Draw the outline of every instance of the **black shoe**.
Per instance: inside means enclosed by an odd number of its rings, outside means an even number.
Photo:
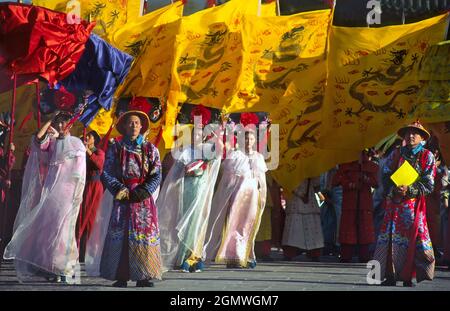
[[[387,279],[380,284],[382,286],[396,286],[396,282],[395,279]]]
[[[415,285],[411,282],[413,281],[404,281],[403,283],[403,287],[415,287]]]
[[[124,288],[128,287],[127,286],[127,281],[123,281],[119,280],[112,284],[113,287]]]
[[[149,281],[150,280],[141,280],[136,282],[136,287],[154,287],[154,283]]]

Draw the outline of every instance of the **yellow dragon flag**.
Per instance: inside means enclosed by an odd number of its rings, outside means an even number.
[[[126,24],[123,28],[114,33],[113,38],[113,45],[136,58],[125,80],[119,87],[116,92],[116,97],[130,97],[134,96],[153,97],[161,97],[166,96],[168,90],[171,77],[172,66],[174,59],[174,48],[175,38],[178,32],[183,10],[183,5],[180,1],[173,4],[162,8],[138,18],[135,22]]]
[[[67,0],[33,0],[32,4],[61,12],[72,13],[76,13],[77,11],[73,5],[79,4],[81,18],[86,20],[98,22],[93,32],[109,42],[111,42],[111,37],[113,33],[129,21],[132,21],[141,15],[140,8],[140,4],[141,0],[75,0],[71,1]],[[75,3],[71,6],[67,7],[67,3]]]
[[[237,80],[241,74],[241,67],[243,56],[243,49],[240,28],[244,14],[253,14],[256,19],[257,1],[245,1],[232,0],[222,5],[206,9],[186,17],[182,18],[175,44],[175,56],[173,64],[170,91],[167,96],[167,109],[165,113],[165,125],[163,137],[168,148],[172,145],[172,130],[179,112],[183,103],[200,104],[210,107],[221,109],[233,94]]]
[[[93,130],[95,130],[99,135],[103,137],[109,130],[112,124],[116,122],[114,114],[115,106],[115,105],[108,111],[103,108],[101,108],[96,116],[88,126],[87,129],[88,131]],[[114,137],[116,136],[112,136],[112,132],[110,137]]]
[[[320,11],[301,13],[289,16],[267,17],[255,18],[251,16],[246,16],[242,24],[242,36],[245,49],[242,68],[242,73],[239,78],[238,87],[231,103],[225,105],[224,109],[225,113],[248,111],[271,111],[277,107],[290,82],[299,79],[304,81],[309,79],[307,71],[314,63],[320,61],[315,56],[324,54],[326,43],[327,31],[331,16],[331,10],[320,10]]]
[[[327,87],[323,112],[324,129],[319,145],[331,149],[345,149],[360,150],[373,145],[402,126],[416,119],[418,105],[417,99],[420,89],[420,83],[418,78],[419,66],[428,47],[444,39],[449,14],[445,14],[415,23],[377,28],[345,27],[332,26],[329,37],[328,70]]]
[[[177,92],[178,96],[177,100],[181,103],[203,104],[203,105],[220,109],[232,94],[237,79],[241,73],[241,65],[243,49],[240,31],[240,25],[242,17],[246,10],[255,8],[254,3],[248,2],[230,1],[222,5],[206,9],[189,16],[183,17],[179,32],[176,38],[176,51],[174,65],[172,71],[171,91]]]
[[[294,40],[281,40],[289,49],[278,48],[277,59],[287,59],[292,55],[297,55],[298,61],[290,60],[291,65],[303,64],[304,69],[295,73],[295,78],[291,78],[288,83],[287,90],[274,102],[269,101],[261,103],[255,102],[253,108],[269,111],[272,124],[279,126],[279,165],[271,174],[286,191],[288,198],[291,193],[305,178],[318,176],[339,163],[348,162],[358,158],[359,152],[337,152],[318,148],[317,143],[322,133],[323,123],[321,119],[326,85],[326,41],[327,23],[318,28],[314,20],[308,20],[304,23],[304,16],[317,16],[317,21],[329,21],[322,14],[330,14],[330,10],[322,12],[314,12],[298,14],[297,19],[303,23],[296,24],[286,24],[286,29],[280,32],[283,37],[285,33],[294,34],[290,29],[303,29],[299,32],[307,33],[308,35],[298,37]],[[310,26],[315,29],[314,33],[307,30]],[[263,102],[264,97],[260,97]]]
[[[419,105],[417,113],[418,118],[423,121],[435,122],[444,121],[450,121],[450,74],[449,70],[450,66],[450,41],[444,41],[432,46],[428,49],[424,58],[419,67],[419,80],[424,83],[419,94],[418,99]]]

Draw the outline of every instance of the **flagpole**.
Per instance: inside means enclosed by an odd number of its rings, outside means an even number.
[[[258,0],[258,1],[257,16],[261,16],[261,12],[262,0]]]
[[[280,4],[279,0],[276,0],[276,4],[277,16],[280,16],[281,14]]]

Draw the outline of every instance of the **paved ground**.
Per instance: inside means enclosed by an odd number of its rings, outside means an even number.
[[[297,261],[278,261],[258,263],[257,269],[227,269],[222,265],[213,265],[201,273],[183,273],[175,271],[166,273],[163,282],[158,282],[149,290],[164,291],[180,291],[189,290],[208,291],[212,290],[221,291],[229,290],[236,291],[303,291],[320,290],[333,291],[337,290],[350,291],[382,291],[405,290],[399,282],[396,288],[390,287],[372,286],[367,284],[366,277],[369,271],[364,264],[356,263],[342,264],[332,257],[322,257],[320,262],[308,262],[304,257],[300,256]],[[111,287],[111,282],[100,278],[87,277],[82,266],[81,277],[81,285],[68,285],[49,283],[40,278],[28,284],[22,284],[18,283],[12,262],[3,262],[0,271],[0,291],[7,290],[70,290],[104,291],[111,290],[147,290],[145,289],[136,289],[130,281],[128,289],[117,289]],[[450,290],[450,272],[442,267],[437,267],[434,282],[425,281],[413,288],[406,288],[406,290],[416,290],[433,291]]]

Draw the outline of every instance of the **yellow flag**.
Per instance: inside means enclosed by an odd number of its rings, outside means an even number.
[[[272,1],[274,2],[263,4],[261,6],[261,12],[260,16],[277,16],[277,5],[275,1]]]
[[[87,131],[94,130],[101,136],[104,136],[109,130],[112,124],[116,122],[114,115],[115,105],[108,111],[103,108],[101,108],[99,112],[89,125],[87,129],[89,130]]]
[[[252,16],[246,16],[242,25],[242,35],[245,51],[242,68],[242,73],[239,78],[237,91],[230,104],[225,104],[224,112],[259,111],[271,111],[277,107],[290,82],[299,79],[308,80],[306,70],[319,60],[315,58],[319,55],[324,56],[328,26],[330,19],[330,10],[323,10],[313,12],[301,13],[289,16],[268,17],[256,18]]]
[[[93,32],[109,42],[111,42],[112,34],[126,23],[135,19],[141,15],[140,8],[140,0],[77,0],[73,1],[65,0],[33,0],[32,4],[61,12],[80,14],[82,19],[98,22]],[[77,12],[78,8],[76,10],[74,6],[66,7],[69,2],[74,2],[74,5],[79,4],[80,12]]]
[[[418,97],[419,106],[417,113],[419,119],[423,121],[436,122],[450,120],[450,75],[449,71],[450,65],[450,41],[445,41],[429,47],[419,69],[419,80],[424,83]]]
[[[205,106],[221,109],[226,102],[230,100],[235,88],[236,82],[241,73],[242,54],[243,50],[240,29],[240,25],[244,14],[256,14],[257,1],[245,1],[232,0],[222,5],[206,9],[186,17],[182,18],[179,31],[176,37],[174,62],[172,69],[172,76],[165,117],[164,139],[168,148],[172,143],[172,130],[182,103],[201,104]]]
[[[360,152],[338,152],[318,148],[317,143],[322,133],[323,124],[322,119],[323,101],[326,84],[326,37],[327,25],[322,25],[320,31],[315,27],[315,21],[311,20],[303,24],[291,24],[292,29],[296,27],[305,27],[302,31],[312,34],[296,40],[297,46],[286,44],[286,46],[291,46],[292,51],[304,51],[298,57],[297,61],[292,60],[290,64],[304,63],[305,69],[295,74],[295,78],[290,79],[286,90],[275,103],[255,103],[254,108],[270,112],[270,116],[273,125],[279,125],[279,167],[270,173],[285,190],[286,195],[290,197],[292,191],[306,178],[318,176],[339,163],[348,162],[358,158]],[[317,15],[317,21],[322,21],[322,14],[330,14],[329,10]],[[303,17],[313,13],[301,13],[298,20],[302,21]],[[316,32],[308,32],[308,26],[315,28]],[[293,33],[288,27],[283,33]],[[278,53],[278,59],[282,58],[284,54]],[[263,102],[265,97],[260,97]]]
[[[417,116],[417,98],[420,88],[418,77],[420,63],[428,47],[442,40],[446,32],[448,13],[412,24],[382,27],[378,28],[340,27],[332,26],[329,39],[330,50],[328,54],[328,75],[323,118],[324,126],[323,135],[320,142],[320,146],[334,149],[346,149],[361,150],[375,144],[384,137],[392,133],[405,124],[414,120]]]
[[[33,0],[32,3],[34,5],[43,7],[60,12],[66,12],[67,3],[70,2],[67,0]]]
[[[89,0],[81,0],[81,10],[82,18],[88,20],[97,22],[96,27],[92,31],[111,43],[113,33],[128,22],[136,19],[141,15],[139,11],[140,5],[140,0],[97,0],[93,1]]]
[[[233,93],[235,82],[241,73],[242,52],[243,48],[240,32],[240,25],[243,13],[248,9],[253,10],[254,6],[252,2],[231,1],[222,5],[204,10],[187,17],[183,17],[179,32],[176,38],[176,53],[172,77],[171,90],[178,93],[178,102],[185,103],[201,104],[220,109]]]
[[[183,5],[180,1],[168,6],[167,6],[138,18],[135,22],[129,23],[113,34],[113,45],[135,57],[132,67],[124,82],[121,84],[116,92],[116,97],[130,97],[134,96],[153,97],[161,97],[166,96],[169,86],[172,66],[174,59],[174,48],[175,38],[179,28],[180,20],[183,10]]]

